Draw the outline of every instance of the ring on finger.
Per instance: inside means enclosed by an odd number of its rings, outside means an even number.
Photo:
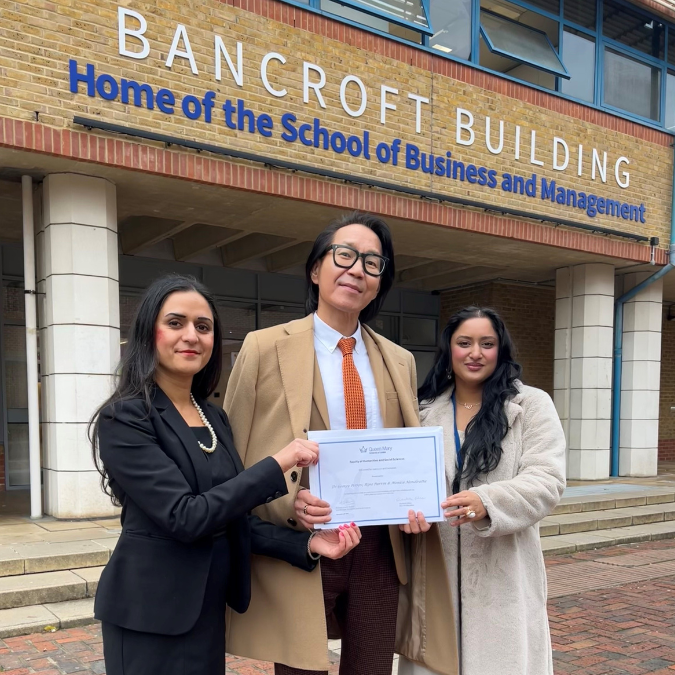
[[[307,515],[307,513],[308,505],[306,504],[303,509],[303,514],[306,515]]]
[[[476,513],[474,510],[470,509],[467,513],[467,518],[472,519],[476,517]]]

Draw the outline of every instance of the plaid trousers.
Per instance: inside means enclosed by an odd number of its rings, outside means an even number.
[[[391,675],[395,640],[399,585],[389,534],[388,526],[363,527],[361,543],[351,552],[340,560],[321,559],[321,571],[325,608],[328,627],[337,622],[342,638],[339,675]],[[309,671],[275,663],[275,675],[328,675],[327,671]]]

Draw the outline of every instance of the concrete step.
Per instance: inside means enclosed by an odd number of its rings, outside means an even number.
[[[7,545],[0,545],[0,577],[68,570],[102,566],[107,563],[118,539],[114,537],[98,540],[92,540],[57,542],[18,543]]]
[[[675,520],[675,502],[667,502],[648,505],[643,505],[603,510],[595,510],[575,513],[557,514],[544,518],[540,524],[540,536],[544,537],[627,527]]]
[[[0,610],[77,600],[94,596],[103,566],[97,567],[10,576],[0,578]]]
[[[641,524],[590,531],[586,531],[541,537],[542,549],[545,555],[565,554],[617,545],[664,539],[675,539],[675,520],[670,520],[645,524]]]
[[[580,496],[563,496],[552,515],[557,515],[595,511],[600,511],[640,506],[644,506],[675,502],[675,487],[651,487],[646,489],[627,491],[602,493]],[[596,489],[601,490],[603,485],[599,485]]]
[[[62,629],[88,624],[94,621],[93,609],[94,605],[94,597],[54,603],[42,604],[0,610],[0,639],[46,631],[51,632]]]

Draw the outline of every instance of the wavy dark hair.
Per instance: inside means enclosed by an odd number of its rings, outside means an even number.
[[[418,390],[419,400],[433,401],[455,384],[452,374],[450,345],[452,337],[465,321],[475,318],[488,318],[498,338],[498,357],[496,369],[483,385],[481,409],[467,426],[462,451],[464,462],[461,475],[456,477],[453,493],[458,492],[460,479],[464,478],[470,486],[478,476],[494,470],[498,466],[502,453],[502,442],[508,430],[508,423],[504,408],[506,401],[518,394],[516,382],[521,377],[522,369],[515,359],[515,346],[503,321],[496,311],[489,308],[470,306],[455,313],[449,320],[442,334],[433,367]]]
[[[214,299],[204,285],[189,275],[169,274],[156,279],[146,290],[140,302],[131,325],[125,351],[116,372],[114,392],[94,413],[88,427],[88,436],[91,443],[94,463],[101,477],[101,487],[116,505],[120,505],[110,486],[110,480],[98,452],[98,436],[100,415],[109,405],[114,413],[114,404],[133,399],[142,398],[149,412],[151,403],[157,359],[155,340],[155,325],[161,308],[168,297],[175,292],[197,292],[206,300],[213,314],[214,338],[213,352],[208,362],[193,378],[192,389],[195,398],[205,399],[214,391],[219,382],[222,366],[222,329]]]
[[[305,266],[307,289],[307,298],[305,304],[306,314],[314,313],[318,309],[319,292],[318,285],[314,284],[311,278],[312,271],[317,262],[321,261],[327,253],[337,231],[344,227],[355,224],[363,225],[373,231],[379,239],[382,249],[382,255],[388,259],[383,273],[380,277],[380,284],[377,296],[360,312],[359,319],[361,323],[366,323],[377,316],[394,282],[395,275],[394,252],[391,233],[385,221],[371,214],[356,211],[346,214],[335,220],[318,235],[306,262]]]

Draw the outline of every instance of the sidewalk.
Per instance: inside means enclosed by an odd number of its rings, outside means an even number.
[[[549,582],[549,615],[554,646],[555,675],[574,673],[581,675],[675,675],[675,546],[672,541],[657,541],[551,557],[546,560]],[[102,675],[105,671],[103,662],[100,625],[95,625],[0,640],[0,672],[4,675],[63,675],[67,673],[86,675]],[[228,675],[273,675],[272,665],[228,656]],[[338,653],[333,651],[331,675],[337,675]]]

